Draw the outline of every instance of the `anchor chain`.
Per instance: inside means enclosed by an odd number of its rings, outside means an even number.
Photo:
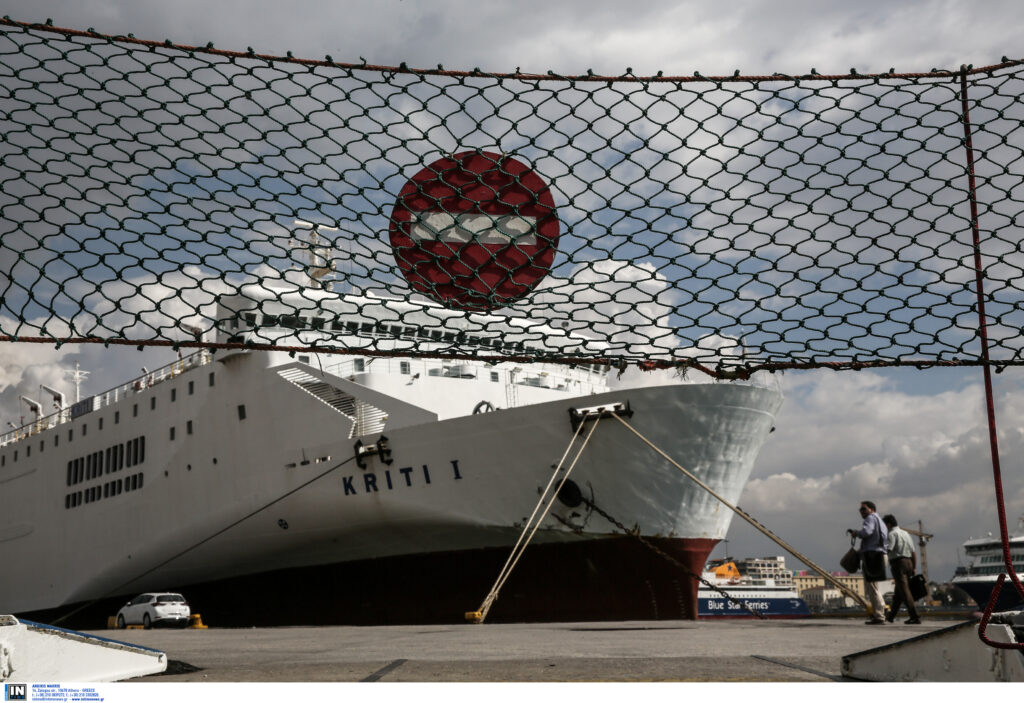
[[[636,539],[649,549],[682,570],[687,575],[696,579],[704,585],[720,594],[730,602],[738,606],[760,619],[764,619],[764,615],[749,608],[745,602],[737,600],[724,590],[695,573],[680,561],[643,537],[637,529],[630,529],[593,502],[584,497],[582,502],[606,519],[624,533]]]

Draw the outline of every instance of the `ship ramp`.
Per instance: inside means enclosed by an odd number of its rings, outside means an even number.
[[[166,671],[167,666],[166,653],[154,649],[52,626],[19,620],[11,615],[0,615],[0,681],[35,682],[73,681],[78,682],[112,682]]]
[[[1024,651],[1012,648],[997,648],[984,643],[979,636],[979,622],[967,621],[950,627],[932,631],[916,637],[845,656],[842,660],[842,673],[844,677],[867,681],[902,682],[930,681],[935,682],[1024,682]],[[1001,613],[993,616],[985,632],[990,641],[1010,645],[1024,643],[1024,611]]]

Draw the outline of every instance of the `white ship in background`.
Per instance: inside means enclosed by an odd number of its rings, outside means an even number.
[[[1001,538],[990,536],[983,538],[968,539],[963,545],[964,552],[969,561],[968,566],[958,566],[950,583],[966,592],[977,604],[980,609],[986,609],[999,576],[1006,572]],[[1004,582],[994,608],[996,612],[1019,609],[1024,605],[1011,580],[1007,578]],[[1010,534],[1009,539],[1011,561],[1018,576],[1024,565],[1024,534],[1014,535]],[[1024,528],[1024,514],[1019,521],[1019,526]]]
[[[782,401],[778,389],[757,384],[716,382],[611,388],[608,367],[402,357],[410,348],[531,355],[543,344],[594,350],[596,342],[581,334],[524,318],[454,312],[437,306],[311,289],[288,292],[263,289],[219,300],[217,342],[331,345],[392,351],[392,357],[235,349],[196,353],[0,436],[0,611],[48,621],[98,599],[62,625],[99,626],[127,595],[149,590],[181,591],[210,624],[456,622],[480,604],[575,432],[570,412],[598,406],[628,408],[632,425],[728,500],[736,502]],[[724,537],[733,514],[641,443],[614,418],[605,418],[597,429],[554,506],[491,612],[491,621],[697,617],[697,575],[715,544]],[[683,570],[619,531],[594,506],[646,537],[687,566]]]

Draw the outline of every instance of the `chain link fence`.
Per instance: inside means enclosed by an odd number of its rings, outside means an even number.
[[[1022,363],[1024,316],[1022,62],[913,74],[702,77],[497,74],[358,65],[241,53],[30,25],[4,18],[0,34],[0,340],[330,350],[387,355],[464,357],[701,368],[723,375],[781,368]],[[987,324],[988,359],[979,337]]]

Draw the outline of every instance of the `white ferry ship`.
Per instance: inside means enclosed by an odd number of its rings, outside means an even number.
[[[1001,539],[990,536],[985,538],[969,539],[963,545],[964,552],[969,561],[968,565],[957,567],[951,583],[964,591],[976,602],[980,609],[984,609],[988,604],[999,575],[1006,572]],[[1008,578],[1004,583],[994,609],[996,612],[1019,609],[1024,605],[1012,582]],[[1018,576],[1024,564],[1024,535],[1009,535],[1011,561]],[[1020,524],[1024,527],[1024,515],[1020,520]]]
[[[742,573],[733,561],[710,563],[702,575],[703,580],[698,589],[698,616],[703,617],[752,618],[758,615],[769,618],[797,618],[809,616],[810,612],[806,603],[798,594],[790,578],[759,577],[749,573]],[[779,562],[784,566],[784,559],[780,557]]]
[[[585,335],[524,318],[456,312],[428,304],[300,289],[248,291],[218,301],[216,342],[325,344],[390,350],[394,357],[235,349],[199,352],[70,405],[55,393],[58,410],[0,437],[0,612],[81,627],[100,625],[128,595],[150,590],[177,590],[213,625],[454,622],[479,606],[574,434],[573,412],[596,407],[628,408],[630,424],[730,501],[736,502],[782,401],[772,384],[719,382],[611,387],[610,368],[487,360],[493,353],[532,355],[538,341],[591,351],[596,343]],[[732,514],[610,417],[602,420],[544,523],[490,613],[491,621],[697,617],[697,579],[712,548],[726,533]],[[415,343],[437,352],[454,349],[479,353],[479,360],[451,361],[400,356]],[[687,565],[683,571],[609,523],[601,510]]]

